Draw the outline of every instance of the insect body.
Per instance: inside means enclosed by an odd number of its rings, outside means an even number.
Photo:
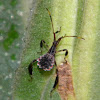
[[[40,67],[38,68],[41,68],[46,71],[47,71],[51,70],[54,64],[54,56],[49,53],[46,54],[37,59],[38,63],[36,64]]]
[[[60,38],[56,40],[56,33],[59,33],[61,31],[61,27],[59,31],[54,32],[53,24],[51,15],[48,9],[46,8],[49,14],[52,25],[53,30],[54,40],[51,47],[48,51],[47,53],[42,56],[41,56],[37,59],[34,60],[29,64],[28,69],[30,75],[32,75],[33,63],[37,61],[38,63],[36,64],[40,67],[38,68],[41,68],[45,71],[50,71],[53,67],[54,63],[56,66],[55,55],[57,52],[66,51],[65,54],[66,57],[68,53],[68,50],[66,49],[61,50],[57,51],[56,50],[57,46],[62,39],[66,37],[75,37],[79,38],[81,37],[73,36],[65,36],[67,35],[60,37]],[[44,44],[47,48],[49,46],[45,44],[47,43],[43,40],[41,40],[40,45],[41,49],[42,48]],[[83,39],[82,37],[81,39]]]

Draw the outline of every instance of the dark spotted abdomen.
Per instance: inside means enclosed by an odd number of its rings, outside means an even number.
[[[52,68],[54,64],[54,56],[48,53],[42,56],[39,56],[41,57],[37,59],[38,63],[36,64],[40,67],[38,68],[41,68],[46,71],[50,71]]]

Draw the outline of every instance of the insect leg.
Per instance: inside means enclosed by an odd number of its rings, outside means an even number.
[[[55,62],[55,66],[57,66],[56,60],[53,62]]]
[[[56,68],[56,73],[57,75],[55,81],[55,82],[51,91],[50,92],[50,97],[52,97],[52,93],[53,91],[56,87],[58,83],[58,70]]]
[[[46,47],[47,49],[48,47],[48,46],[44,40],[41,40],[40,45],[41,49],[43,47],[43,43]]]
[[[63,38],[70,37],[75,37],[76,38],[86,40],[84,38],[76,36],[65,36],[67,35],[61,37],[57,40],[58,44]]]
[[[60,30],[55,32],[55,34],[59,33],[61,31],[61,27],[60,26]]]
[[[67,49],[63,49],[63,50],[56,51],[59,52],[66,51],[65,54],[65,55],[64,59],[67,63],[67,60],[65,58],[68,54],[68,50]]]
[[[28,69],[29,74],[32,80],[32,76],[33,66],[33,62],[34,64],[37,60],[36,59],[34,60],[29,64]]]
[[[42,54],[43,44],[48,50],[48,46],[44,40],[41,40],[40,44],[41,52],[37,52],[40,53]]]

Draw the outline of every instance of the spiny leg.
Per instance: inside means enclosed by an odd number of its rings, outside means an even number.
[[[44,40],[41,40],[40,45],[41,49],[43,47],[43,43],[46,47],[47,49],[48,47],[48,46]]]
[[[67,35],[63,36],[62,38],[69,37],[75,37],[76,38],[86,40],[84,38],[76,36],[65,36]]]
[[[60,30],[55,32],[55,34],[59,33],[61,31],[61,27],[60,26]]]
[[[50,97],[52,97],[52,93],[53,91],[56,87],[58,83],[58,77],[59,79],[58,74],[58,70],[56,68],[56,77],[55,82],[51,91],[50,92]]]
[[[63,50],[56,51],[59,52],[66,51],[65,54],[65,55],[64,59],[67,63],[67,60],[65,58],[68,54],[68,50],[67,49],[63,49]]]
[[[53,91],[56,87],[57,86],[59,77],[58,76],[58,69],[56,68],[56,77],[55,82],[51,91],[50,92],[50,97],[52,97],[52,93]],[[67,60],[65,58],[68,54],[68,50],[67,49],[63,49],[63,50],[56,51],[59,52],[66,51],[65,54],[65,55],[64,59],[67,63]],[[56,61],[55,62],[56,67],[57,66]]]
[[[41,40],[40,44],[41,52],[37,52],[42,54],[43,46],[44,44],[45,46],[48,50],[48,46],[44,40]]]
[[[33,66],[33,62],[34,64],[37,60],[36,59],[34,60],[29,64],[28,69],[29,74],[32,80],[32,76]]]
[[[52,97],[52,93],[53,91],[56,87],[58,83],[58,72],[56,60],[55,60],[56,72],[56,77],[55,82],[51,91],[50,92],[50,97]]]
[[[57,40],[58,44],[63,38],[70,37],[75,37],[76,38],[86,40],[84,38],[76,36],[65,36],[67,35],[61,37]]]

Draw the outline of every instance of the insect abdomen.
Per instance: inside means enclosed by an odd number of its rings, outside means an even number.
[[[48,53],[42,56],[39,56],[41,57],[37,59],[38,63],[36,64],[40,67],[38,68],[41,68],[46,71],[50,71],[52,68],[54,64],[54,56]]]

